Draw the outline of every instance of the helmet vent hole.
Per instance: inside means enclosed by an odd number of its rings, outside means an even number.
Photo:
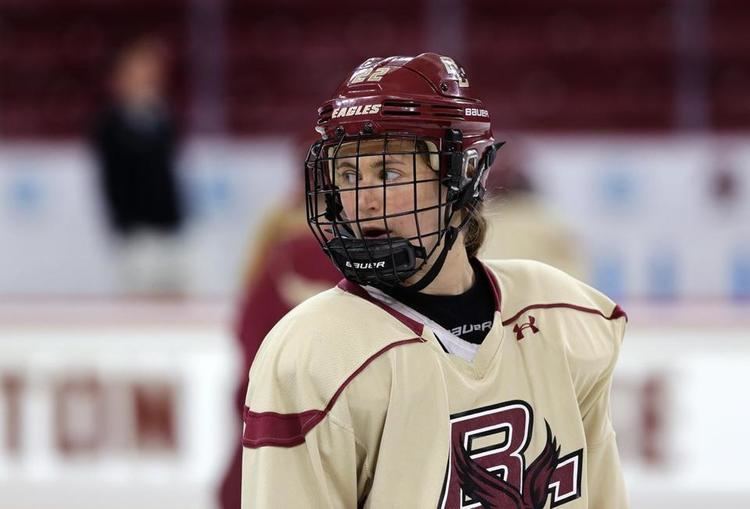
[[[383,102],[382,115],[407,116],[416,116],[420,115],[421,104],[413,101],[388,100]]]
[[[333,107],[329,105],[324,107],[319,110],[319,114],[318,123],[319,125],[329,121],[332,117]]]

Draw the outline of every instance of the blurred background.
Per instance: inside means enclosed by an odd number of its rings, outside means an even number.
[[[747,425],[750,415],[750,123],[750,3],[740,0],[529,0],[524,2],[436,0],[360,2],[195,0],[0,0],[0,508],[237,508],[237,460],[243,380],[261,337],[288,308],[337,279],[306,231],[300,205],[302,161],[313,133],[317,105],[366,57],[442,52],[465,66],[473,88],[491,112],[496,138],[509,141],[495,165],[488,208],[492,230],[483,256],[529,257],[551,262],[610,294],[629,312],[630,321],[613,392],[613,412],[633,508],[750,508]]]

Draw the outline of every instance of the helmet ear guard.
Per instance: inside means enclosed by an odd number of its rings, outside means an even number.
[[[453,204],[453,210],[460,210],[475,202],[483,199],[486,190],[484,186],[487,172],[494,161],[498,151],[506,142],[497,142],[489,145],[480,158],[476,149],[471,148],[464,151],[452,152],[447,159],[447,184],[449,189],[447,201]],[[456,134],[450,134],[454,139]],[[459,138],[462,133],[458,132]]]
[[[469,203],[473,200],[483,200],[486,192],[486,186],[487,174],[496,157],[498,150],[507,142],[502,141],[500,142],[494,142],[487,147],[481,158],[478,162],[471,186],[473,193],[472,197]]]

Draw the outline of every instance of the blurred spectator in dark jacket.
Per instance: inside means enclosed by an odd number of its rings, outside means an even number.
[[[177,291],[181,283],[175,259],[179,252],[176,235],[179,231],[183,216],[174,171],[174,164],[177,141],[175,128],[164,98],[165,74],[165,48],[157,41],[144,38],[125,48],[116,60],[112,74],[111,90],[112,100],[99,116],[94,128],[93,141],[100,172],[100,181],[110,222],[117,239],[123,279],[127,289],[139,293],[168,292]]]

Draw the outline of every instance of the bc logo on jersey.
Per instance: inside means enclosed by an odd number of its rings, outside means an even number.
[[[438,507],[444,509],[543,509],[550,496],[552,508],[563,505],[581,496],[583,449],[561,456],[561,448],[546,421],[546,442],[540,454],[529,462],[524,454],[531,441],[533,426],[533,411],[526,402],[518,400],[476,409],[451,416],[452,445],[445,479]]]

